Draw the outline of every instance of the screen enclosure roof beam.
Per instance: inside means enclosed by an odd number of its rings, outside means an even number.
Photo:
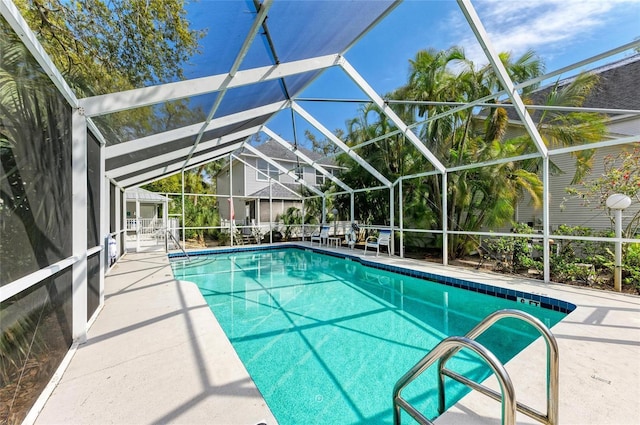
[[[291,102],[291,108],[336,145],[349,156],[379,181],[389,188],[392,187],[392,183],[383,175],[372,166],[352,149],[319,122],[310,114],[296,102]]]
[[[471,0],[457,0],[458,3],[465,17],[487,57],[503,87],[504,87],[513,104],[525,128],[543,157],[548,157],[548,150],[530,115],[527,111],[523,101],[514,85],[497,53],[490,43],[488,34],[485,29],[470,1]]]
[[[267,127],[263,127],[262,131],[278,143],[301,159],[306,163],[321,173],[343,189],[348,192],[354,192],[351,188],[315,161],[293,146]]]
[[[229,83],[233,80],[259,30],[267,17],[267,13],[273,3],[273,0],[264,0],[262,4],[255,3],[258,10],[257,15],[232,65],[227,77],[223,83],[220,92],[216,97],[214,103],[209,112],[205,121],[202,125],[197,137],[190,153],[189,151],[185,165],[196,150],[202,139],[208,125],[214,116],[221,104],[227,92]]]
[[[126,179],[119,181],[122,187],[127,188],[134,186],[139,186],[180,172],[184,163],[181,161],[177,163],[165,166],[154,170],[147,171]],[[240,148],[244,142],[244,140],[238,141],[238,142],[215,151],[206,153],[202,155],[194,156],[189,160],[189,165],[194,165],[203,164],[217,160]]]
[[[169,142],[198,134],[204,122],[200,122],[195,124],[168,131],[113,145],[106,147],[106,158],[108,159],[157,146]],[[289,103],[288,101],[281,101],[217,118],[210,121],[206,127],[205,132],[218,128],[239,123],[257,117],[275,113],[287,107]]]
[[[120,167],[106,171],[107,176],[117,179],[119,177],[133,173],[137,170],[142,170],[151,167],[155,164],[161,164],[176,159],[175,163],[187,164],[189,159],[183,160],[179,158],[185,157],[191,153],[195,154],[235,140],[244,139],[251,136],[260,130],[260,126],[256,126],[251,128],[232,133],[207,141],[201,142],[195,150],[190,146],[163,154],[155,156]]]
[[[377,93],[355,69],[346,59],[342,58],[340,62],[341,67],[360,89],[364,91],[367,95],[376,105],[394,124],[425,158],[427,158],[436,169],[442,173],[445,173],[445,167],[425,145],[411,129],[402,120],[383,100]]]
[[[320,196],[324,197],[324,194],[314,186],[308,183],[303,179],[302,179],[290,170],[288,170],[280,164],[271,158],[267,156],[260,151],[256,148],[247,143],[245,143],[243,147],[247,150],[261,158],[276,168],[283,173],[288,175],[298,183],[303,185],[314,193]]]
[[[228,82],[229,74],[223,74],[170,83],[79,99],[79,105],[84,108],[86,116],[92,116],[108,114],[126,110],[219,91],[225,88],[229,89],[268,81],[308,72],[322,70],[336,65],[339,58],[337,54],[328,55],[273,65],[238,71]]]
[[[0,16],[3,16],[38,63],[49,77],[66,101],[74,108],[79,106],[79,101],[54,64],[16,7],[11,1],[0,0]]]

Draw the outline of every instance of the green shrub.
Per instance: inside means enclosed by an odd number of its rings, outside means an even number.
[[[522,270],[535,269],[539,271],[544,267],[542,262],[532,258],[532,253],[534,249],[542,249],[540,244],[533,245],[528,238],[522,237],[499,237],[485,240],[484,244],[490,253],[485,254],[486,259],[495,260],[494,270],[516,272]],[[518,234],[534,234],[534,229],[527,225],[520,223],[511,230]]]

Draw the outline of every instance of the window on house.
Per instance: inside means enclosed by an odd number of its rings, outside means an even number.
[[[277,168],[271,165],[269,165],[269,174],[272,179],[278,181],[280,172]]]
[[[323,185],[328,178],[318,170],[315,170],[315,175],[316,179],[315,184],[318,186]],[[325,168],[330,174],[334,176],[338,176],[340,172],[340,169],[336,168]]]
[[[315,170],[316,175],[316,179],[315,184],[318,186],[320,186],[324,184],[325,180],[325,176],[319,170]]]
[[[272,179],[278,181],[279,179],[279,170],[275,167],[270,164],[266,161],[262,159],[257,159],[257,166],[259,173],[257,170],[256,180],[261,181],[267,181],[268,179],[265,174],[269,175]]]
[[[258,171],[255,173],[257,173],[256,178],[258,181],[264,181],[269,180],[267,176],[269,172],[269,164],[265,161],[262,159],[258,159],[257,162],[257,167]]]

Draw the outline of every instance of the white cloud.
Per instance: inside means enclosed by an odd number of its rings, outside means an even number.
[[[640,0],[542,0],[534,1],[484,0],[473,3],[496,51],[510,51],[516,57],[530,49],[546,55],[559,54],[575,41],[588,37],[594,37],[597,31],[603,31],[616,13],[624,13],[630,10],[640,12]],[[487,63],[485,55],[474,37],[467,32],[464,35],[460,32],[458,44],[464,46],[467,56],[476,63]],[[468,25],[460,18],[456,18],[455,25],[459,31]]]

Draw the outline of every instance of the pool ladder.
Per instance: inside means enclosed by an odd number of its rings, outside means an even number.
[[[170,229],[165,229],[165,232],[170,238],[177,246],[182,252],[190,263],[191,260],[185,249],[182,247],[180,243]]]
[[[405,374],[395,385],[393,394],[394,424],[399,425],[401,421],[401,409],[405,409],[419,424],[434,424],[401,396],[402,390],[429,367],[438,361],[438,390],[439,404],[438,411],[441,415],[445,410],[444,376],[447,376],[502,403],[502,425],[515,425],[516,410],[546,425],[558,425],[558,381],[559,371],[558,348],[556,339],[547,327],[538,319],[527,313],[518,310],[504,309],[493,313],[487,317],[463,337],[457,336],[448,337],[442,341]],[[479,336],[495,323],[504,318],[515,318],[520,319],[530,324],[538,330],[545,340],[547,348],[547,413],[543,414],[516,401],[513,384],[506,370],[496,356],[475,340]],[[446,368],[446,362],[464,347],[477,353],[488,365],[496,375],[501,391],[501,393],[482,385]]]

